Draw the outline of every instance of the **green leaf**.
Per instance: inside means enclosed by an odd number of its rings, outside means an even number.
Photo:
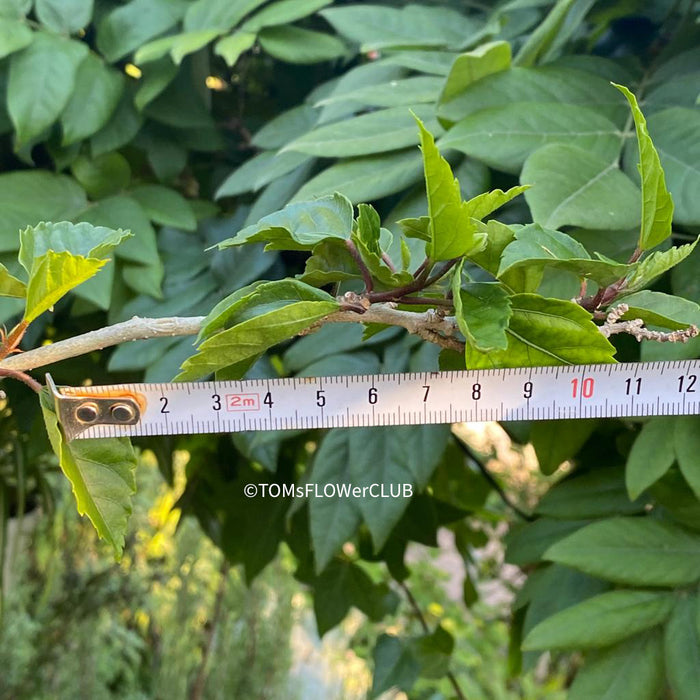
[[[361,512],[354,498],[339,495],[336,489],[331,496],[326,496],[323,491],[325,484],[352,484],[349,459],[350,443],[350,430],[330,430],[323,440],[315,455],[310,479],[320,490],[321,497],[317,498],[312,494],[308,501],[311,539],[313,546],[316,572],[322,571],[346,541],[353,537],[362,520]]]
[[[635,227],[639,222],[638,208],[639,190],[629,178],[618,169],[617,162],[566,144],[549,144],[539,149],[529,156],[524,165],[521,176],[521,180],[532,185],[525,195],[535,221],[547,228],[556,229],[564,225],[571,225],[594,229],[625,229]]]
[[[439,153],[433,137],[420,120],[416,117],[420,131],[430,222],[430,241],[427,246],[427,255],[433,261],[447,260],[464,255],[470,255],[483,249],[486,244],[486,235],[477,231],[471,219],[469,205],[462,200],[459,182],[455,179],[448,163]]]
[[[523,66],[532,66],[546,53],[556,40],[561,31],[570,10],[577,0],[557,0],[545,19],[528,37],[526,42],[521,46],[515,59],[516,64]]]
[[[570,272],[581,278],[591,279],[604,286],[611,284],[626,276],[634,267],[627,264],[591,259],[585,248],[575,239],[561,232],[544,228],[538,224],[529,224],[515,231],[515,240],[504,249],[497,275],[499,279],[513,271],[530,268],[543,270],[546,266]]]
[[[131,171],[128,160],[118,152],[113,152],[100,155],[92,159],[85,156],[78,156],[71,165],[71,172],[92,199],[97,200],[119,192],[128,186],[131,180]]]
[[[335,59],[345,56],[348,52],[347,48],[343,42],[336,37],[325,33],[313,31],[294,26],[282,26],[263,29],[257,37],[263,50],[279,60],[294,64],[306,65]]]
[[[566,609],[544,620],[532,629],[523,642],[523,650],[564,649],[582,649],[606,647],[664,622],[670,614],[674,605],[674,597],[668,593],[625,590],[617,590],[603,593]]]
[[[615,349],[601,333],[593,322],[590,314],[573,302],[546,298],[531,294],[519,294],[511,297],[512,315],[508,330],[508,349],[485,354],[467,345],[466,358],[468,368],[490,368],[614,362]]]
[[[550,546],[564,537],[579,529],[591,521],[585,520],[558,520],[546,518],[539,518],[531,522],[527,523],[518,529],[510,529],[505,540],[506,547],[505,562],[521,567],[539,563],[545,552]]]
[[[700,145],[695,137],[700,129],[700,114],[697,109],[675,107],[650,115],[648,122],[648,130],[658,153],[666,181],[675,205],[674,220],[677,224],[689,226],[700,226],[700,203],[695,195],[700,187]]]
[[[68,292],[96,274],[107,261],[75,255],[65,251],[57,253],[51,250],[43,255],[35,258],[31,270],[27,289],[24,321],[30,323],[41,314],[49,309]]]
[[[448,100],[443,99],[438,107],[438,117],[444,122],[455,123],[470,115],[485,109],[528,103],[552,103],[554,95],[557,102],[582,106],[596,111],[622,126],[628,113],[624,100],[607,80],[583,71],[556,65],[547,65],[534,68],[514,67],[496,72],[468,85]]]
[[[342,193],[354,203],[371,200],[376,200],[401,191],[421,180],[422,173],[421,158],[414,148],[388,154],[345,160],[331,166],[307,181],[293,197],[292,202],[302,201],[314,196],[320,197],[337,191]]]
[[[493,168],[514,174],[518,174],[528,156],[542,146],[551,143],[563,143],[580,148],[610,161],[618,158],[621,145],[621,133],[615,124],[603,115],[586,106],[553,102],[521,102],[481,110],[471,114],[456,124],[440,141],[440,147],[455,149],[481,161]]]
[[[43,222],[20,232],[20,241],[19,262],[27,272],[31,273],[35,259],[44,255],[49,251],[60,252],[66,252],[88,258],[104,259],[111,251],[123,241],[132,235],[129,231],[117,230],[84,223],[75,224],[65,221],[54,223],[47,223]]]
[[[399,220],[397,223],[400,227],[403,234],[408,238],[412,238],[428,242],[431,240],[430,229],[430,217],[425,216],[413,217]]]
[[[506,333],[511,315],[510,299],[507,293],[499,284],[484,282],[470,282],[460,284],[463,261],[453,275],[452,282],[453,296],[455,307],[455,315],[460,330],[470,345],[483,352],[494,350],[504,350],[509,342]]]
[[[40,22],[53,31],[64,34],[73,34],[86,27],[91,21],[93,10],[93,0],[36,0],[35,11]]]
[[[615,646],[588,654],[583,669],[577,674],[569,694],[569,700],[589,700],[593,698],[597,700],[657,700],[664,686],[663,648],[660,634],[656,631],[627,640]]]
[[[642,201],[641,224],[639,246],[640,250],[647,250],[656,246],[670,236],[673,217],[673,201],[666,187],[664,174],[659,157],[649,134],[644,116],[638,106],[635,96],[624,85],[612,84],[623,93],[629,103],[634,119],[640,156],[639,168],[641,177]]]
[[[61,116],[61,123],[63,132],[62,145],[69,145],[93,135],[106,125],[118,105],[124,86],[124,76],[108,66],[95,53],[89,53],[79,66],[75,78],[75,88]]]
[[[700,536],[691,533],[671,523],[645,518],[618,517],[594,523],[583,528],[552,546],[546,553],[546,558],[616,583],[640,586],[682,586],[696,583],[700,578]]]
[[[698,238],[693,243],[677,247],[673,247],[663,251],[656,251],[639,262],[634,271],[628,279],[625,288],[631,292],[637,291],[650,284],[652,281],[665,272],[674,267],[691,254],[697,244]]]
[[[668,678],[674,697],[678,700],[693,700],[697,694],[697,690],[700,685],[700,634],[697,623],[698,611],[700,611],[700,600],[697,595],[689,595],[678,599],[670,620],[665,629],[664,651]]]
[[[31,43],[34,35],[30,28],[23,22],[16,19],[5,18],[0,16],[0,58],[3,58],[11,54],[24,48]]]
[[[252,17],[244,22],[241,28],[244,31],[257,32],[266,27],[290,23],[303,18],[332,3],[332,0],[280,0],[263,8]]]
[[[627,304],[630,310],[621,317],[626,320],[639,318],[647,325],[656,326],[673,330],[683,329],[696,322],[700,322],[700,307],[695,303],[679,297],[653,291],[645,290],[619,298],[617,302]]]
[[[294,139],[311,130],[318,121],[318,111],[307,105],[302,105],[281,113],[269,121],[252,137],[251,144],[259,148],[276,150]]]
[[[555,518],[597,518],[621,514],[636,514],[644,511],[644,503],[639,500],[634,502],[630,501],[626,492],[623,468],[607,468],[583,474],[577,474],[558,483],[550,489],[540,501],[537,507],[538,514]]]
[[[431,76],[416,76],[358,88],[347,92],[335,93],[315,103],[316,107],[348,102],[356,103],[363,106],[386,107],[406,106],[435,102],[443,82],[442,78]]]
[[[399,9],[366,3],[362,3],[346,7],[336,7],[325,10],[320,13],[334,28],[338,33],[359,44],[362,52],[386,49],[392,47],[402,48],[413,47],[420,48],[450,46],[458,48],[463,46],[471,35],[479,29],[479,24],[474,20],[446,7],[433,7],[414,4]]]
[[[403,426],[387,431],[381,428],[361,428],[350,432],[349,441],[350,482],[355,486],[370,486],[374,484],[383,484],[388,488],[393,484],[395,489],[400,484],[413,484],[416,490],[423,490],[443,453],[449,432],[448,426],[425,425],[421,426]],[[373,491],[367,490],[356,502],[369,529],[377,552],[385,544],[392,530],[401,517],[410,499],[410,493],[394,498],[376,498],[376,485]]]
[[[675,428],[674,432],[675,452],[679,467],[683,476],[692,489],[697,498],[700,499],[700,462],[698,458],[700,446],[700,418],[696,416],[680,416],[675,419]]]
[[[38,137],[55,122],[68,103],[74,88],[78,66],[88,53],[87,45],[49,33],[37,32],[31,44],[20,52],[11,56],[7,92],[7,109],[16,133],[17,148],[23,147]]]
[[[370,154],[391,151],[418,143],[414,119],[404,106],[380,110],[319,127],[303,135],[285,146],[283,150],[292,150],[319,156],[330,157],[362,156]],[[433,116],[433,108],[419,105],[414,108],[419,117],[427,121],[431,129],[440,130]]]
[[[139,85],[134,96],[134,103],[137,109],[141,111],[150,103],[163,92],[172,81],[177,73],[178,69],[169,58],[153,62],[142,69],[143,74],[139,81]]]
[[[71,483],[79,514],[88,516],[99,536],[107,541],[113,548],[116,556],[120,557],[123,550],[128,518],[132,511],[131,498],[136,489],[135,473],[136,458],[129,439],[122,438],[83,439],[68,443],[64,439],[58,423],[52,400],[45,390],[41,396],[41,406],[46,427],[53,450],[58,456],[61,469]]]
[[[343,239],[329,238],[317,244],[312,250],[312,255],[307,258],[304,271],[300,278],[304,282],[313,286],[320,287],[330,283],[352,279],[360,279],[361,275],[356,262]]]
[[[401,66],[425,74],[441,76],[447,76],[455,59],[454,53],[450,51],[406,50],[392,53],[386,57],[385,64]]]
[[[258,355],[265,350],[301,332],[317,321],[339,309],[339,304],[334,301],[303,301],[290,304],[249,319],[204,341],[199,347],[196,353],[183,364],[181,373],[176,377],[180,381],[203,377],[220,369]]]
[[[114,9],[102,18],[97,28],[97,47],[109,62],[115,62],[123,58],[151,39],[165,32],[176,24],[183,15],[188,5],[182,0],[132,0],[126,4]]]
[[[311,201],[289,204],[284,209],[264,217],[256,224],[243,228],[235,237],[224,240],[218,244],[219,249],[262,241],[267,242],[266,250],[282,249],[291,250],[310,250],[321,241],[328,238],[349,239],[353,226],[353,216],[352,203],[342,195],[337,193]]]
[[[674,431],[675,417],[656,417],[646,423],[637,437],[629,454],[626,466],[626,484],[631,499],[635,499],[644,491],[664,475],[674,462]]]
[[[31,170],[0,174],[0,252],[14,251],[18,249],[19,243],[17,232],[21,228],[38,223],[43,220],[60,220],[73,218],[88,205],[84,190],[72,178],[40,170]]]
[[[394,688],[401,691],[410,691],[420,674],[420,666],[410,645],[393,635],[382,634],[378,639],[373,651],[374,669],[372,688],[369,697],[374,698]]]
[[[544,475],[553,474],[565,461],[575,456],[591,435],[599,423],[596,419],[577,419],[575,420],[561,420],[537,421],[533,423],[530,435],[530,440],[535,450],[540,469]]]
[[[161,225],[174,227],[189,231],[195,231],[197,224],[196,219],[190,203],[179,193],[173,189],[159,185],[145,184],[132,189],[130,194],[142,207],[151,220]]]
[[[212,29],[217,29],[224,34],[237,24],[248,14],[264,3],[266,0],[238,0],[234,2],[227,0],[197,0],[190,4],[185,15],[183,24],[185,31],[192,31]]]
[[[484,44],[473,50],[458,56],[452,65],[439,99],[440,103],[449,101],[464,90],[471,84],[489,75],[508,69],[511,63],[511,45],[503,40]]]
[[[12,275],[10,273],[4,265],[0,264],[0,296],[8,297],[25,298],[27,293],[27,288],[26,284]]]
[[[249,50],[255,43],[257,35],[253,33],[243,32],[237,31],[231,35],[220,40],[215,44],[214,54],[221,56],[229,67],[233,67],[243,53]]]
[[[90,139],[91,154],[95,157],[118,149],[130,142],[138,133],[143,123],[143,118],[134,106],[134,100],[131,90],[125,90],[117,107],[106,125]]]
[[[466,205],[470,215],[474,219],[481,220],[528,189],[529,185],[514,186],[505,192],[503,190],[497,189],[482,193],[467,201]]]

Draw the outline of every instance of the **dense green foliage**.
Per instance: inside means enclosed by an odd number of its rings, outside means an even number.
[[[7,96],[0,105],[0,286],[2,318],[13,327],[1,345],[4,358],[21,340],[25,349],[134,316],[207,315],[194,349],[190,338],[161,338],[63,362],[50,369],[60,383],[219,378],[296,376],[690,358],[700,356],[700,339],[681,344],[603,336],[598,326],[618,303],[653,329],[675,331],[700,322],[695,240],[700,222],[698,154],[700,67],[696,2],[682,1],[513,0],[489,6],[452,2],[359,4],[305,0],[133,0],[126,2],[0,0],[0,80]],[[545,474],[574,461],[537,505],[532,521],[511,528],[506,557],[529,573],[513,607],[510,673],[532,667],[543,650],[581,650],[586,657],[568,697],[658,698],[668,686],[678,699],[693,698],[700,683],[700,502],[699,417],[505,425],[515,441],[533,444]],[[319,634],[334,628],[354,606],[376,623],[393,614],[413,575],[403,556],[410,541],[435,546],[438,528],[449,527],[466,562],[481,543],[479,521],[496,518],[483,455],[464,455],[446,426],[143,439],[170,481],[174,449],[191,453],[181,506],[250,582],[274,559],[283,541],[296,558],[295,577],[311,589]],[[79,508],[119,554],[128,528],[136,458],[128,440],[65,443],[46,393],[40,406],[27,387],[5,381],[8,400],[2,416],[1,508],[3,520],[51,497],[45,474],[51,446],[72,486]],[[418,636],[380,635],[374,650],[374,695],[393,686],[426,698],[452,666],[453,635],[441,625],[427,626]],[[412,483],[413,499],[249,499],[242,487],[260,483]],[[456,335],[419,337],[362,320],[362,311],[388,302],[417,314],[433,307],[455,317]],[[349,323],[323,325],[323,319],[339,310]],[[472,605],[477,592],[467,579],[464,603]],[[296,341],[292,338],[316,323],[321,329]],[[448,682],[438,697],[459,691]]]

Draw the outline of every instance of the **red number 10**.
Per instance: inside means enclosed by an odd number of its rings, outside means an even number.
[[[583,380],[581,386],[581,393],[583,398],[590,398],[593,396],[594,388],[594,379],[589,377]],[[573,398],[577,398],[578,395],[579,383],[578,377],[571,380],[572,388],[572,394]]]

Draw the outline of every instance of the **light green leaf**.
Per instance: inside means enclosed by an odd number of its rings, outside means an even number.
[[[248,14],[264,3],[266,0],[238,0],[234,3],[230,0],[197,0],[190,4],[185,15],[183,25],[186,32],[192,31],[216,29],[223,33],[228,31],[237,24]]]
[[[565,144],[549,144],[532,153],[525,162],[520,180],[533,186],[524,194],[535,221],[547,228],[556,229],[564,225],[571,225],[594,229],[621,229],[632,228],[639,223],[638,206],[639,190],[629,178],[619,170],[616,161],[610,161],[576,147]]]
[[[648,121],[648,129],[659,156],[665,177],[675,205],[674,220],[677,224],[692,226],[700,226],[700,200],[696,195],[700,188],[700,141],[695,136],[700,130],[700,110],[694,109],[674,107],[651,115]]]
[[[660,632],[655,631],[639,635],[610,648],[587,654],[583,669],[577,674],[569,693],[569,700],[657,700],[664,686],[663,650]]]
[[[397,223],[400,227],[403,234],[408,238],[412,238],[428,242],[431,238],[430,231],[430,217],[426,216],[422,216],[420,217],[413,217],[399,220]]]
[[[514,174],[518,174],[528,156],[542,146],[552,143],[563,143],[580,148],[610,161],[618,159],[622,136],[617,126],[602,114],[587,106],[552,102],[519,102],[481,110],[471,114],[456,124],[440,141],[440,147],[455,149],[480,160],[493,168]]]
[[[512,313],[508,330],[508,346],[506,350],[487,353],[482,353],[467,345],[466,355],[467,367],[471,369],[485,368],[558,365],[562,364],[601,363],[614,362],[615,349],[601,333],[593,322],[590,314],[573,302],[546,298],[531,294],[519,294],[511,297]]]
[[[657,326],[673,330],[686,329],[691,323],[700,323],[700,307],[695,303],[679,297],[654,291],[644,290],[618,299],[616,303],[623,303],[629,305],[629,311],[623,315],[621,319],[628,320],[637,318],[643,320],[646,325]]]
[[[698,457],[700,453],[700,416],[680,416],[675,419],[674,439],[675,447],[675,453],[681,473],[699,500],[700,498],[700,461]]]
[[[523,66],[533,66],[539,58],[545,54],[554,43],[561,31],[570,10],[577,0],[557,0],[541,24],[528,36],[527,40],[521,47],[515,59],[516,64]]]
[[[366,3],[328,9],[320,13],[334,28],[338,33],[359,44],[362,52],[386,49],[390,47],[404,48],[411,47],[439,47],[446,46],[461,47],[480,27],[476,21],[446,7],[434,7],[412,4],[399,9]]]
[[[94,258],[87,258],[75,255],[65,251],[57,253],[50,250],[46,253],[34,259],[28,283],[24,319],[28,324],[36,319],[39,315],[48,310],[69,291],[96,274],[107,261]]]
[[[151,39],[165,32],[175,25],[189,5],[182,0],[132,0],[125,5],[117,7],[103,17],[98,26],[97,35],[97,47],[109,62],[114,62],[123,58]]]
[[[134,55],[134,61],[138,64],[143,65],[161,59],[167,55],[179,37],[184,36],[181,34],[171,34],[151,41],[139,47]]]
[[[544,228],[537,224],[529,224],[515,231],[516,240],[509,244],[504,250],[497,274],[499,278],[514,270],[535,267],[542,269],[549,267],[565,270],[583,278],[591,279],[602,285],[609,285],[624,277],[635,267],[625,264],[591,259],[585,248],[575,239],[561,232]]]
[[[104,259],[113,249],[132,234],[121,229],[116,230],[84,223],[75,224],[65,221],[53,223],[43,222],[20,232],[20,242],[19,261],[27,272],[31,273],[35,258],[41,257],[50,251],[59,252],[66,252],[88,258]]]
[[[264,51],[276,58],[289,63],[305,65],[327,61],[345,56],[348,52],[347,48],[343,42],[336,37],[325,33],[313,31],[294,26],[282,26],[263,29],[258,36],[259,42]]]
[[[650,486],[660,479],[668,470],[674,462],[674,417],[656,417],[645,424],[633,445],[627,460],[626,469],[626,484],[631,499],[635,499]]]
[[[327,238],[349,239],[353,226],[353,215],[352,204],[342,195],[336,193],[313,201],[290,204],[281,210],[262,218],[257,224],[245,228],[234,237],[223,241],[218,244],[219,249],[261,241],[268,242],[266,249],[310,250],[321,241]]]
[[[462,283],[462,261],[457,268],[452,279],[453,296],[455,307],[455,315],[460,330],[470,345],[483,352],[494,350],[503,350],[507,347],[508,339],[506,333],[511,314],[510,300],[506,291],[498,283],[478,282]]]
[[[27,293],[27,287],[25,283],[12,275],[10,273],[4,265],[0,264],[0,296],[6,297],[25,298]]]
[[[463,91],[471,84],[489,75],[508,69],[511,63],[511,48],[509,43],[504,41],[495,41],[497,42],[486,43],[473,50],[458,56],[452,65],[439,99],[439,103],[447,102]]]
[[[691,254],[697,244],[698,238],[693,243],[677,247],[673,247],[664,251],[657,251],[640,261],[633,272],[628,279],[625,288],[631,292],[637,291],[648,285],[656,278],[682,261]]]
[[[221,39],[215,44],[214,54],[221,56],[229,67],[233,67],[237,62],[241,55],[252,47],[256,41],[257,35],[253,33],[237,31],[229,36]]]
[[[306,261],[304,272],[300,277],[303,282],[318,287],[335,282],[361,278],[361,274],[355,261],[344,240],[333,238],[329,238],[319,243],[312,249],[313,253]]]
[[[189,203],[180,193],[173,189],[159,185],[145,184],[132,189],[130,194],[142,207],[151,220],[165,226],[171,226],[189,231],[195,231],[197,224],[194,213]]]
[[[64,34],[73,34],[86,27],[91,21],[93,10],[93,0],[36,0],[35,11],[40,22],[53,31]]]
[[[700,607],[700,600],[697,595],[679,597],[670,620],[666,627],[664,645],[665,659],[669,683],[674,695],[677,700],[693,700],[697,695],[697,690],[700,686],[700,633],[696,621]]]
[[[565,461],[573,457],[585,443],[599,424],[596,419],[573,419],[571,420],[559,420],[537,421],[533,423],[530,435],[530,441],[534,447],[540,469],[544,475],[553,474]]]
[[[118,105],[124,86],[124,76],[108,66],[94,53],[89,53],[79,66],[75,78],[75,88],[61,116],[61,123],[63,132],[62,145],[69,145],[92,135],[105,126]]]
[[[416,117],[420,131],[421,147],[423,157],[430,223],[430,231],[431,239],[427,247],[427,255],[432,261],[448,260],[459,256],[473,254],[484,248],[486,244],[486,234],[478,232],[471,219],[468,205],[462,199],[459,183],[454,177],[448,162],[440,155],[433,137],[420,120]]]
[[[16,19],[7,18],[0,16],[0,58],[3,58],[11,54],[24,48],[31,43],[34,35],[30,28],[23,22]]]
[[[126,196],[115,196],[102,200],[91,207],[77,217],[79,221],[85,221],[97,226],[103,226],[114,229],[121,227],[128,229],[133,235],[120,246],[117,251],[117,256],[145,265],[161,265],[160,258],[157,247],[155,232],[151,225],[148,217],[141,206],[134,198]]]
[[[66,106],[73,91],[78,66],[88,53],[87,44],[44,32],[37,32],[31,44],[21,52],[13,54],[10,60],[9,78],[7,92],[7,109],[15,129],[18,148],[34,140],[57,119]]]
[[[392,81],[375,85],[371,85],[346,92],[336,93],[318,101],[315,106],[319,107],[336,104],[350,102],[365,106],[385,107],[406,106],[424,103],[434,103],[441,88],[443,82],[442,78],[431,76],[417,76]]]
[[[61,220],[73,218],[87,206],[87,199],[84,191],[72,178],[40,170],[31,170],[0,174],[0,252],[14,251],[19,248],[18,229],[36,224],[43,220]]]
[[[523,649],[527,650],[600,648],[613,644],[664,622],[673,610],[674,600],[672,594],[641,591],[617,590],[603,593],[566,609],[544,620],[532,629],[523,642]]]
[[[241,27],[242,31],[257,32],[264,28],[284,24],[288,24],[303,18],[332,3],[333,0],[280,0],[265,7],[245,22]]]
[[[116,556],[120,557],[123,550],[128,518],[132,511],[131,498],[136,489],[135,473],[136,457],[129,440],[125,438],[88,439],[65,442],[59,426],[51,398],[44,392],[40,398],[45,423],[54,452],[58,455],[60,467],[71,483],[79,514],[88,516],[101,538],[105,539],[113,548]]]
[[[670,236],[673,216],[673,201],[666,187],[664,174],[658,154],[649,135],[645,119],[634,96],[625,86],[614,84],[623,94],[629,102],[635,122],[640,159],[639,167],[642,185],[642,205],[639,247],[644,251],[656,246]]]
[[[528,189],[530,185],[519,185],[511,188],[505,192],[501,189],[497,189],[482,193],[471,199],[466,202],[466,206],[470,216],[475,219],[481,220]]]
[[[696,583],[700,578],[700,536],[682,529],[674,524],[649,518],[628,518],[618,517],[594,523],[576,532],[552,546],[546,553],[546,558],[616,583],[640,586],[682,586]]]
[[[381,110],[316,128],[288,144],[283,150],[292,150],[324,157],[337,157],[358,156],[395,150],[419,143],[414,119],[405,107],[396,107]],[[419,118],[427,120],[430,128],[440,130],[434,118],[432,106],[417,106],[415,110]]]
[[[220,369],[258,355],[269,348],[292,337],[339,308],[339,304],[334,301],[303,301],[290,304],[247,320],[204,341],[199,347],[196,354],[191,357],[183,364],[181,372],[176,379],[182,381],[203,377]]]
[[[422,175],[421,156],[412,148],[382,155],[345,160],[331,166],[308,180],[293,197],[292,202],[300,202],[315,196],[320,197],[337,191],[342,193],[353,203],[378,199],[399,192],[420,181]]]
[[[450,51],[408,50],[405,51],[393,52],[385,58],[385,63],[389,65],[396,65],[421,73],[440,76],[447,76],[455,59],[454,53]]]
[[[258,281],[235,291],[222,300],[213,308],[202,322],[201,329],[196,342],[198,343],[218,332],[250,318],[282,307],[292,303],[307,301],[326,301],[331,302],[335,301],[328,293],[297,280],[284,279],[270,282]]]
[[[354,498],[343,497],[337,494],[330,497],[317,498],[312,495],[308,500],[310,530],[316,571],[321,572],[340,549],[344,543],[353,537],[362,520],[359,508]],[[321,494],[324,484],[352,483],[350,472],[350,430],[330,430],[315,454],[310,478],[319,486]]]

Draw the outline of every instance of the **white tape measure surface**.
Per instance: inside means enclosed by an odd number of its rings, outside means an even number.
[[[168,435],[290,429],[335,428],[513,420],[538,420],[700,414],[700,360],[683,361],[436,372],[186,383],[129,384],[61,389],[57,402],[69,397],[73,405],[112,396],[133,396],[138,406],[132,425],[104,424],[99,417],[73,428],[68,438]]]

